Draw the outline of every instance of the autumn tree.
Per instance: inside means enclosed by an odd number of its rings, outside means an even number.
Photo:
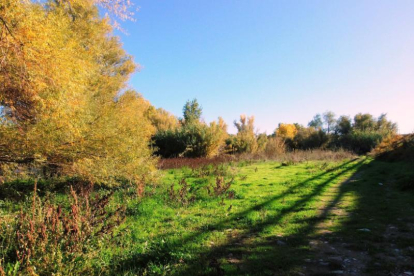
[[[0,32],[2,57],[0,71],[0,102],[2,113],[0,124],[0,162],[5,163],[38,164],[57,167],[67,174],[80,176],[95,182],[115,183],[115,179],[124,178],[132,182],[138,182],[147,177],[151,177],[155,161],[151,156],[151,151],[148,145],[154,129],[146,115],[150,104],[134,91],[126,91],[126,82],[135,69],[135,65],[131,57],[124,52],[117,37],[112,35],[112,28],[107,19],[100,18],[96,2],[87,0],[35,2],[25,1],[4,0],[0,11],[3,27]]]
[[[297,133],[298,130],[294,124],[288,124],[280,123],[278,127],[275,132],[277,137],[280,137],[284,139],[293,139]]]
[[[148,110],[148,117],[150,120],[152,124],[156,129],[158,131],[172,130],[176,129],[179,125],[179,121],[176,116],[167,111],[162,108],[160,108],[156,109],[155,107],[151,106]]]
[[[235,152],[242,152],[253,153],[257,151],[258,147],[255,133],[254,122],[254,116],[248,117],[244,115],[240,115],[240,121],[234,121],[234,124],[238,132],[234,139],[234,143],[233,147],[235,147]]]

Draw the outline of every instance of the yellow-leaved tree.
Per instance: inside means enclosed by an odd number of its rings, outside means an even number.
[[[100,18],[95,1],[86,0],[33,2],[29,1],[3,0],[0,10],[1,39],[0,44],[1,53],[0,82],[0,164],[39,164],[44,167],[57,169],[69,175],[80,176],[97,183],[103,182],[113,185],[115,179],[123,178],[133,182],[138,182],[145,178],[151,177],[156,160],[152,156],[149,146],[150,137],[155,132],[147,115],[150,104],[135,92],[127,89],[126,82],[135,69],[135,65],[131,57],[125,53],[117,37],[112,35],[112,28],[107,19]]]
[[[275,132],[277,137],[283,138],[286,139],[293,139],[297,133],[298,131],[295,125],[293,124],[288,124],[280,123],[278,127]]]

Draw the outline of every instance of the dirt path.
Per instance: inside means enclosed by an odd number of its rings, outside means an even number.
[[[354,175],[352,178],[332,186],[320,197],[320,203],[318,207],[320,211],[319,216],[320,221],[315,226],[315,232],[311,235],[309,243],[311,249],[314,254],[314,258],[305,260],[304,271],[304,275],[363,275],[367,264],[370,260],[369,255],[365,252],[352,250],[349,245],[333,235],[334,233],[330,229],[334,224],[336,220],[346,220],[350,215],[347,209],[350,204],[345,195],[341,195],[341,190],[342,185],[347,185],[357,180],[361,175]]]

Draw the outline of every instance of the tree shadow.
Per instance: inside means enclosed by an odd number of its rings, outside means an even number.
[[[144,254],[136,254],[116,265],[114,275],[126,270],[138,270],[146,267],[151,263],[167,263],[172,260],[171,253],[179,249],[214,230],[223,230],[239,219],[245,217],[252,212],[263,208],[278,200],[282,200],[288,194],[312,181],[330,174],[329,178],[316,186],[312,191],[290,205],[277,214],[269,217],[262,221],[252,225],[241,234],[234,237],[229,237],[226,243],[210,248],[206,248],[198,254],[201,258],[186,266],[175,275],[225,275],[219,259],[235,256],[226,270],[226,275],[242,275],[266,275],[270,273],[292,270],[297,264],[297,258],[288,257],[290,253],[300,255],[297,251],[306,251],[306,248],[298,249],[305,242],[307,234],[313,230],[318,221],[310,221],[305,229],[301,229],[296,235],[288,237],[289,243],[295,244],[294,248],[279,245],[288,245],[278,239],[271,239],[259,242],[251,241],[270,226],[279,224],[285,216],[301,209],[310,201],[321,195],[327,186],[341,178],[346,173],[355,169],[359,170],[365,160],[354,159],[305,180],[290,187],[283,192],[240,212],[235,213],[228,218],[207,226],[182,238],[178,241],[161,249],[151,250]],[[322,213],[327,213],[341,198],[340,193]],[[241,256],[254,255],[254,258],[246,259]],[[279,263],[275,263],[275,259],[279,260]],[[157,238],[163,238],[163,234]],[[255,250],[259,248],[264,250]]]
[[[414,270],[413,254],[414,236],[414,195],[401,192],[393,183],[393,179],[411,167],[407,163],[393,164],[373,160],[363,159],[363,160],[333,176],[316,187],[313,191],[294,203],[280,214],[268,217],[264,221],[255,224],[241,235],[229,238],[226,243],[204,251],[200,253],[200,260],[186,266],[184,270],[175,273],[175,275],[299,275],[334,275],[338,273],[352,275],[397,275]],[[296,212],[309,201],[323,194],[325,188],[348,170],[357,170],[348,180],[342,182],[317,217],[305,219],[302,227],[294,234],[282,237],[257,238],[265,232],[267,227],[280,224],[287,214]],[[319,233],[318,228],[345,199],[348,195],[353,195],[357,199],[348,215],[338,226],[327,233]],[[313,248],[309,243],[315,240],[328,244]],[[305,257],[313,258],[311,265],[305,262]],[[331,248],[324,252],[324,246]],[[390,229],[396,229],[390,234]],[[360,257],[360,260],[351,257]]]

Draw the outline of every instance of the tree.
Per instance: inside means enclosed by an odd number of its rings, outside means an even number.
[[[152,106],[151,106],[148,111],[148,117],[150,120],[152,124],[156,129],[158,131],[172,130],[176,129],[179,125],[179,122],[177,118],[173,115],[167,111],[161,108],[156,109]]]
[[[243,152],[252,153],[256,152],[258,147],[256,138],[255,134],[254,123],[254,116],[248,117],[244,115],[240,115],[240,119],[238,123],[235,119],[234,124],[238,131],[237,135],[235,137],[235,142],[234,146],[236,152]]]
[[[257,151],[260,152],[264,152],[266,150],[267,144],[269,140],[266,133],[259,133],[261,134],[257,135],[257,144],[258,146]]]
[[[349,134],[352,130],[352,126],[351,119],[349,116],[340,116],[337,121],[336,124],[335,130],[338,134],[343,135]]]
[[[199,122],[202,114],[202,108],[199,104],[196,98],[192,100],[188,100],[184,106],[183,109],[183,124],[193,124]]]
[[[354,126],[353,126],[355,130],[364,131],[369,131],[374,130],[376,123],[372,115],[367,113],[365,114],[359,113],[354,116]]]
[[[326,129],[327,133],[329,133],[334,129],[336,120],[335,119],[335,115],[332,111],[328,111],[323,114],[323,118],[324,122],[327,127]]]
[[[297,133],[298,131],[298,130],[294,124],[286,124],[280,123],[278,128],[276,130],[276,136],[279,137],[286,139],[293,139]]]
[[[0,11],[0,16],[4,22],[8,22],[8,31],[1,32],[0,47],[4,54],[0,68],[0,102],[3,112],[3,116],[0,122],[0,163],[26,164],[58,167],[61,172],[82,177],[96,183],[116,184],[116,179],[126,179],[132,182],[139,182],[145,177],[151,177],[156,163],[148,146],[154,130],[146,115],[150,104],[134,91],[125,91],[127,80],[136,67],[132,59],[123,49],[118,39],[111,34],[112,28],[105,19],[101,19],[97,8],[92,1],[80,0],[69,2],[55,1],[37,2],[5,0]]]
[[[323,123],[322,118],[320,114],[316,114],[314,117],[308,124],[309,127],[312,127],[316,129],[322,129],[323,125]]]
[[[376,130],[384,134],[384,135],[395,134],[397,133],[398,129],[397,124],[387,120],[387,114],[384,113],[379,116],[376,123]]]

